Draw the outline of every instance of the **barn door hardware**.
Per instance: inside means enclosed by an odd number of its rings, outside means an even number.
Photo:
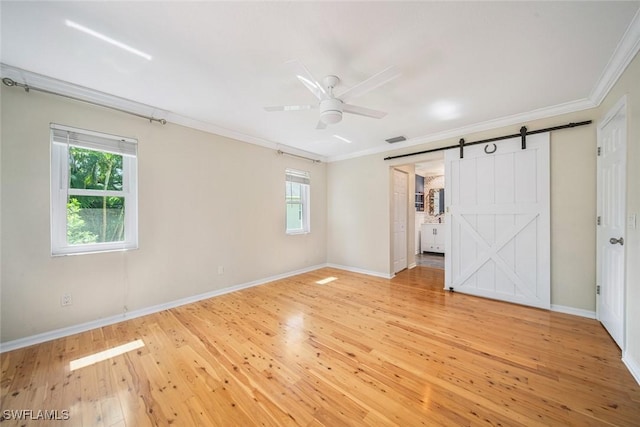
[[[519,133],[491,138],[473,142],[465,142],[464,139],[460,139],[460,141],[457,145],[453,145],[415,152],[386,157],[383,160],[390,160],[434,152],[442,151],[454,148],[460,148],[460,158],[463,158],[463,150],[464,146],[468,146],[493,142],[520,137],[522,142],[522,149],[526,149],[526,136],[542,133],[550,132],[563,129],[587,125],[591,124],[593,120],[586,120],[588,121],[576,122],[532,131],[528,131],[526,127],[522,126]]]
[[[521,141],[521,149],[526,149],[526,140],[527,130],[526,126],[522,126],[520,129]]]
[[[496,152],[497,148],[497,147],[495,143],[490,144],[493,145],[493,149],[491,150],[488,149],[489,145],[488,143],[484,148],[484,152],[487,154],[492,154]]]

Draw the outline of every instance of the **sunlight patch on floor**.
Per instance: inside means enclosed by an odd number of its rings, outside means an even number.
[[[101,352],[95,353],[88,356],[71,361],[69,365],[71,371],[86,367],[94,364],[125,353],[145,346],[143,340],[137,340],[129,343],[108,349]]]

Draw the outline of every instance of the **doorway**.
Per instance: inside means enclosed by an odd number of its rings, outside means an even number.
[[[444,213],[445,198],[444,189],[444,152],[435,152],[423,157],[415,163],[403,164],[390,167],[390,185],[391,241],[390,268],[394,274],[404,269],[419,266],[444,270],[446,250],[445,246]]]
[[[415,242],[416,266],[440,269],[444,270],[444,262],[446,251],[445,242],[444,207],[445,203],[444,158],[441,152],[437,155],[414,164],[416,184],[415,205]]]
[[[626,182],[627,108],[626,97],[623,97],[607,114],[598,127],[597,188],[597,285],[596,289],[597,299],[597,317],[620,348],[624,351],[625,285],[626,256],[625,252],[626,196]]]

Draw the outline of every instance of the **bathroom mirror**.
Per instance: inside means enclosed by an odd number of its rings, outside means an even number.
[[[432,216],[436,216],[440,215],[444,213],[444,189],[440,188],[429,189],[428,201],[429,205],[429,214]]]

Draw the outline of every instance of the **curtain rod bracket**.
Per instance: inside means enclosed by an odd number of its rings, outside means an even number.
[[[11,87],[15,86],[23,88],[25,92],[29,92],[30,91],[30,87],[26,84],[22,84],[15,81],[10,78],[6,77],[2,79],[2,81],[6,86]]]
[[[10,78],[6,77],[2,79],[3,84],[4,84],[9,87],[16,86],[17,83],[13,80]]]

